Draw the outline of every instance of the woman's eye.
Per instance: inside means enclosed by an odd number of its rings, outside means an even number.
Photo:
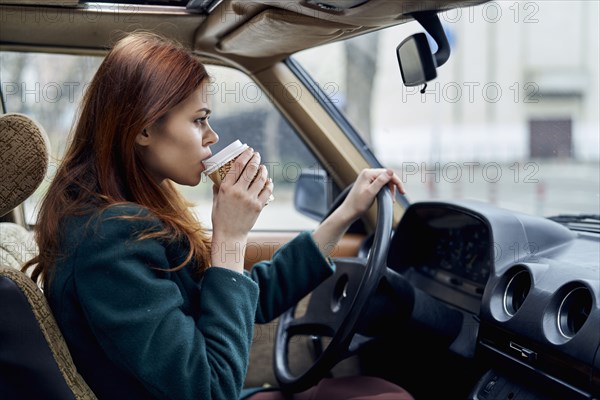
[[[195,122],[198,123],[205,123],[207,120],[208,122],[209,116],[204,116],[206,117],[201,117],[196,119]]]

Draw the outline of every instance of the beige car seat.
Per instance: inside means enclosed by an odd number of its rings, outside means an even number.
[[[0,397],[8,399],[96,399],[95,395],[77,372],[66,344],[40,288],[26,275],[19,270],[22,263],[35,255],[36,249],[29,231],[22,226],[11,222],[0,222]],[[41,127],[28,117],[21,114],[5,114],[0,117],[0,218],[18,206],[34,192],[43,180],[47,170],[49,157],[47,136]]]

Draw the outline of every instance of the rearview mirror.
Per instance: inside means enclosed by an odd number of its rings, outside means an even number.
[[[417,86],[425,84],[437,77],[437,68],[444,64],[448,59],[450,55],[450,46],[438,16],[436,12],[430,11],[412,13],[412,17],[421,24],[438,46],[436,53],[432,54],[430,46],[427,37],[425,33],[419,33],[412,35],[400,43],[396,50],[399,64],[403,80],[405,86]]]
[[[417,33],[402,41],[398,46],[396,50],[402,77],[404,84],[409,87],[422,85],[437,77],[436,62],[431,50],[425,33]]]

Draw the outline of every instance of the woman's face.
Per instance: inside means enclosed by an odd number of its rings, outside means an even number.
[[[169,179],[181,185],[195,186],[200,182],[204,168],[202,161],[212,156],[209,146],[216,143],[219,139],[217,134],[212,130],[208,122],[208,117],[211,112],[208,106],[206,96],[206,83],[202,83],[189,97],[177,105],[162,118],[136,137],[136,144],[141,147],[142,162],[159,185],[165,179]]]

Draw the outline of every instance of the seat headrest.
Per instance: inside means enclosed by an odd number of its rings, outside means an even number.
[[[0,116],[0,217],[4,215],[16,207],[31,195],[38,187],[44,178],[49,165],[49,140],[42,127],[26,115],[11,113]]]

